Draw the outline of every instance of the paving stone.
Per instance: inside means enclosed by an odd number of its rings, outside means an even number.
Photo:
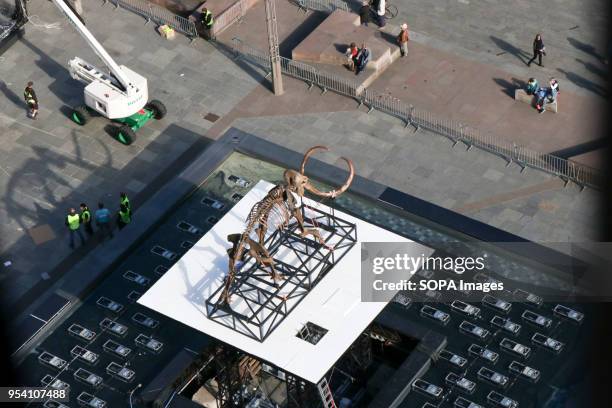
[[[125,186],[125,188],[135,193],[138,193],[143,190],[146,186],[147,185],[135,179],[131,179]]]
[[[487,169],[487,170],[483,175],[483,177],[493,181],[499,181],[504,175],[504,173],[494,169]]]
[[[420,167],[418,167],[412,171],[412,173],[422,178],[428,178],[433,172],[433,170],[431,169],[419,166]]]

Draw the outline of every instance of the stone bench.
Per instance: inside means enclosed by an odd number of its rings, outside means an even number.
[[[535,95],[528,95],[525,90],[521,88],[515,89],[515,94],[514,98],[516,100],[530,104],[531,106],[535,106],[536,102],[536,98]],[[557,113],[558,109],[558,96],[555,102],[546,103],[545,107],[544,107],[546,111],[551,111],[549,112]]]

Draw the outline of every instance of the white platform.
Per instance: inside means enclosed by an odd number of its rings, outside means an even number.
[[[243,232],[245,219],[253,205],[264,197],[273,184],[261,180],[235,206],[138,300],[140,304],[244,351],[310,382],[317,383],[383,309],[387,303],[361,302],[361,257],[360,242],[413,242],[405,238],[336,210],[336,216],[357,225],[358,242],[332,269],[304,299],[262,343],[206,318],[206,300],[222,283],[227,270],[228,260],[226,251],[231,245],[226,239],[228,234]],[[312,322],[328,330],[316,346],[295,336],[306,322]],[[322,209],[328,207],[305,199],[306,203]]]

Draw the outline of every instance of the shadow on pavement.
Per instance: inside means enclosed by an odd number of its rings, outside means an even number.
[[[592,92],[604,98],[608,99],[608,92],[606,88],[577,74],[572,72],[568,72],[562,69],[558,68],[557,71],[565,75],[565,78],[577,86]]]
[[[272,86],[270,82],[265,80],[266,76],[259,71],[254,69],[252,65],[236,55],[233,50],[231,46],[223,42],[217,41],[212,41],[211,44],[212,46],[225,56],[233,61],[237,66],[243,70],[252,78],[256,81],[261,83],[270,90],[272,90]],[[265,69],[264,68],[260,66],[261,69]]]
[[[25,111],[26,107],[24,101],[11,89],[8,87],[4,81],[0,81],[0,89],[6,97],[9,100],[14,104],[19,107],[23,107]],[[23,86],[25,89],[25,84]]]
[[[518,59],[524,64],[526,65],[529,60],[531,56],[530,54],[519,48],[518,48],[502,39],[494,36],[490,36],[490,38],[497,46],[497,47],[506,52],[513,55]]]
[[[36,245],[32,243],[32,239],[28,233],[23,234],[12,246],[4,251],[4,255],[26,260],[27,256],[32,254],[24,252],[23,248],[36,251],[36,257],[29,266],[35,270],[40,269],[41,262],[48,264],[49,280],[40,280],[29,287],[27,291],[9,305],[14,316],[18,315],[83,257],[99,244],[97,235],[87,240],[85,244],[72,251],[68,251],[68,236],[64,223],[64,218],[69,207],[77,207],[82,202],[86,202],[92,211],[96,209],[96,205],[99,200],[105,201],[106,207],[114,213],[117,209],[117,202],[107,201],[109,196],[115,198],[124,188],[120,181],[122,174],[137,174],[137,171],[156,171],[163,160],[151,162],[148,169],[142,168],[142,163],[149,163],[135,155],[121,171],[112,168],[112,153],[108,146],[100,141],[96,141],[95,149],[104,155],[105,159],[102,164],[94,164],[82,157],[80,141],[74,130],[72,136],[75,149],[74,157],[63,156],[45,147],[33,146],[34,155],[16,170],[9,181],[3,202],[7,216],[15,221],[25,231],[34,226],[48,224],[56,235],[55,239]],[[189,139],[196,141],[169,164],[141,191],[132,198],[132,205],[136,208],[148,199],[173,177],[189,165],[194,158],[208,147],[210,140],[185,128],[171,124],[162,133],[174,139],[180,134],[190,133]],[[89,172],[89,178],[102,179],[103,187],[93,191],[86,177],[80,187],[74,188],[62,197],[54,189],[68,186],[67,180],[63,176],[68,169],[73,167]]]
[[[593,151],[609,147],[609,141],[605,138],[601,138],[594,140],[590,141],[566,148],[552,152],[549,154],[556,156],[567,159]]]
[[[291,58],[292,56],[291,51],[319,26],[329,15],[325,13],[316,11],[311,11],[309,16],[307,17],[279,44],[280,55],[287,58]]]
[[[571,37],[567,37],[567,41],[575,48],[588,54],[599,60],[599,61],[603,63],[604,57],[596,51],[595,47],[589,44],[580,41],[576,39]]]
[[[516,78],[512,78],[511,81],[501,78],[495,78],[492,80],[502,88],[502,92],[513,99],[514,99],[515,88],[520,88],[522,89],[526,87],[526,83],[524,80],[520,80]]]
[[[73,79],[69,74],[67,66],[61,65],[47,55],[39,48],[23,37],[20,41],[38,55],[39,59],[35,61],[36,65],[46,73],[50,77],[55,79],[48,87],[51,92],[56,95],[61,102],[70,106],[70,101],[77,97],[82,98],[84,85]]]
[[[579,63],[580,63],[589,71],[595,74],[604,79],[608,78],[609,73],[606,68],[602,68],[595,65],[589,62],[584,61],[578,58],[574,59]]]

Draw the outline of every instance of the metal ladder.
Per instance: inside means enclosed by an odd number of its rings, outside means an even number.
[[[326,378],[324,378],[317,384],[317,388],[319,392],[321,399],[324,408],[337,408],[330,388]]]

